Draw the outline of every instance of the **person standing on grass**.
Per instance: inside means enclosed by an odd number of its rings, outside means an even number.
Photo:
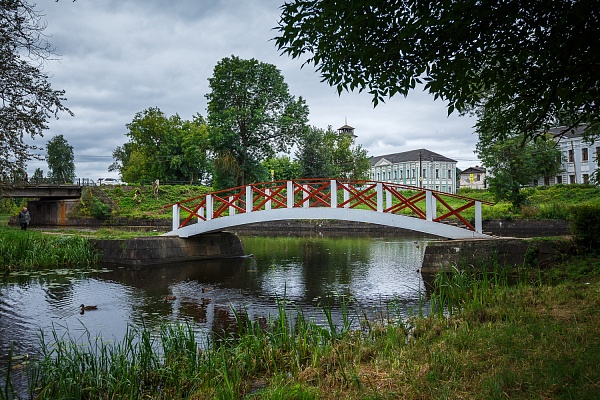
[[[23,208],[19,213],[17,217],[17,220],[21,227],[21,230],[26,230],[30,222],[30,214],[27,208],[28,207],[23,207]]]

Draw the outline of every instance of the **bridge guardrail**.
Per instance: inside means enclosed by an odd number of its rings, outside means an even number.
[[[173,231],[185,227],[195,219],[199,222],[245,213],[285,208],[308,208],[321,207],[357,209],[367,209],[375,212],[404,215],[435,222],[448,223],[459,222],[467,229],[481,234],[482,228],[481,212],[483,205],[493,205],[493,203],[478,200],[459,195],[411,186],[386,182],[365,180],[323,179],[300,179],[302,180],[263,182],[222,190],[187,199],[164,206],[173,208]],[[472,209],[474,224],[464,215],[466,211]],[[180,216],[182,211],[188,215],[181,221]]]

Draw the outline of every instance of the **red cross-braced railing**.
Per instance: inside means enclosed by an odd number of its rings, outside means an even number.
[[[192,221],[200,222],[248,213],[268,211],[278,209],[313,208],[354,209],[369,210],[375,212],[409,216],[435,222],[459,223],[469,230],[481,232],[481,204],[491,205],[492,203],[476,200],[462,196],[411,186],[386,182],[336,179],[299,179],[297,180],[264,182],[217,191],[181,201],[165,206],[173,208],[173,230],[184,227]]]

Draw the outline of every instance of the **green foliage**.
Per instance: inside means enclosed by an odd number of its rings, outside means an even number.
[[[598,252],[600,248],[600,204],[587,204],[573,205],[570,209],[572,217],[571,218],[571,229],[574,236],[579,245],[588,251],[593,251]]]
[[[8,228],[0,228],[0,272],[5,273],[16,270],[34,270],[52,267],[56,268],[63,267],[92,266],[98,262],[98,256],[92,246],[86,238],[76,236],[48,235],[33,231],[24,231]]]
[[[354,179],[366,179],[371,166],[366,151],[359,145],[354,145],[352,137],[333,131],[329,126],[327,130],[311,127],[300,138],[296,155],[300,168],[300,175],[304,178],[319,178],[330,177]]]
[[[102,220],[106,220],[110,219],[111,215],[111,208],[106,204],[105,204],[97,198],[93,198],[92,203],[89,208],[90,208],[90,212],[91,216],[97,219]]]
[[[44,177],[43,171],[40,168],[36,168],[36,169],[30,180],[33,182],[35,182],[39,181],[39,182],[43,181]]]
[[[162,182],[178,182],[199,183],[205,179],[210,171],[208,152],[208,129],[202,117],[197,114],[191,121],[183,120],[177,115],[166,117],[159,108],[149,108],[141,112],[137,113],[131,123],[127,124],[129,141],[122,146],[117,147],[113,153],[114,163],[109,167],[109,171],[119,171],[123,180],[129,183],[149,183],[157,179]]]
[[[478,130],[479,136],[479,141],[476,146],[476,152],[489,172],[487,178],[489,190],[494,196],[496,201],[507,200],[512,204],[515,209],[519,209],[527,201],[527,191],[521,189],[524,185],[528,185],[532,180],[542,177],[555,176],[561,168],[561,154],[552,138],[543,137],[533,140],[524,142],[517,133],[501,141],[495,132]]]
[[[223,188],[243,185],[247,182],[258,181],[264,172],[261,162],[280,152],[287,152],[305,129],[308,115],[308,108],[301,97],[297,100],[291,95],[280,71],[273,65],[260,62],[254,59],[246,60],[234,56],[220,60],[214,68],[213,78],[209,78],[210,93],[206,95],[208,102],[208,120],[210,128],[210,146],[216,157],[213,185],[217,188]],[[230,181],[235,181],[235,185],[229,185]]]
[[[406,96],[409,91],[422,84],[434,97],[447,101],[449,114],[456,110],[461,113],[476,109],[483,110],[484,124],[496,127],[494,134],[501,138],[514,129],[526,138],[537,135],[540,131],[561,121],[563,125],[570,126],[587,123],[589,135],[598,135],[600,131],[598,69],[590,66],[600,65],[599,43],[587,39],[600,36],[600,8],[595,0],[565,0],[526,2],[480,2],[456,0],[381,2],[358,0],[344,3],[342,8],[338,2],[322,0],[294,0],[284,3],[277,30],[276,45],[283,53],[315,65],[325,81],[340,92],[344,90],[369,91],[375,105],[389,97],[399,94]]]
[[[73,147],[71,147],[61,134],[52,138],[48,143],[46,147],[47,154],[46,159],[49,168],[48,175],[54,182],[63,183],[72,183],[75,177],[75,169]]]
[[[300,166],[297,160],[291,160],[287,155],[266,159],[262,164],[269,174],[260,181],[268,181],[272,179],[276,181],[279,180],[293,180],[301,177],[300,172]]]

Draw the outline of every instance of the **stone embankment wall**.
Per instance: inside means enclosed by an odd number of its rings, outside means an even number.
[[[570,235],[569,222],[565,220],[530,220],[518,219],[516,220],[491,220],[483,221],[482,226],[484,232],[488,232],[495,236],[524,238],[558,236]]]
[[[236,234],[222,232],[224,233],[205,234],[190,238],[183,238],[168,236],[140,237],[131,239],[111,240],[99,240],[95,242],[95,247],[101,252],[101,263],[105,264],[138,266],[164,264],[196,260],[241,257],[245,255],[242,243]]]
[[[497,238],[493,239],[459,240],[429,242],[426,247],[421,270],[422,274],[433,274],[441,270],[450,270],[455,266],[459,268],[466,266],[487,267],[492,268],[496,265],[506,266],[531,265],[542,265],[554,262],[560,259],[569,243],[561,239],[552,240],[505,238]]]

